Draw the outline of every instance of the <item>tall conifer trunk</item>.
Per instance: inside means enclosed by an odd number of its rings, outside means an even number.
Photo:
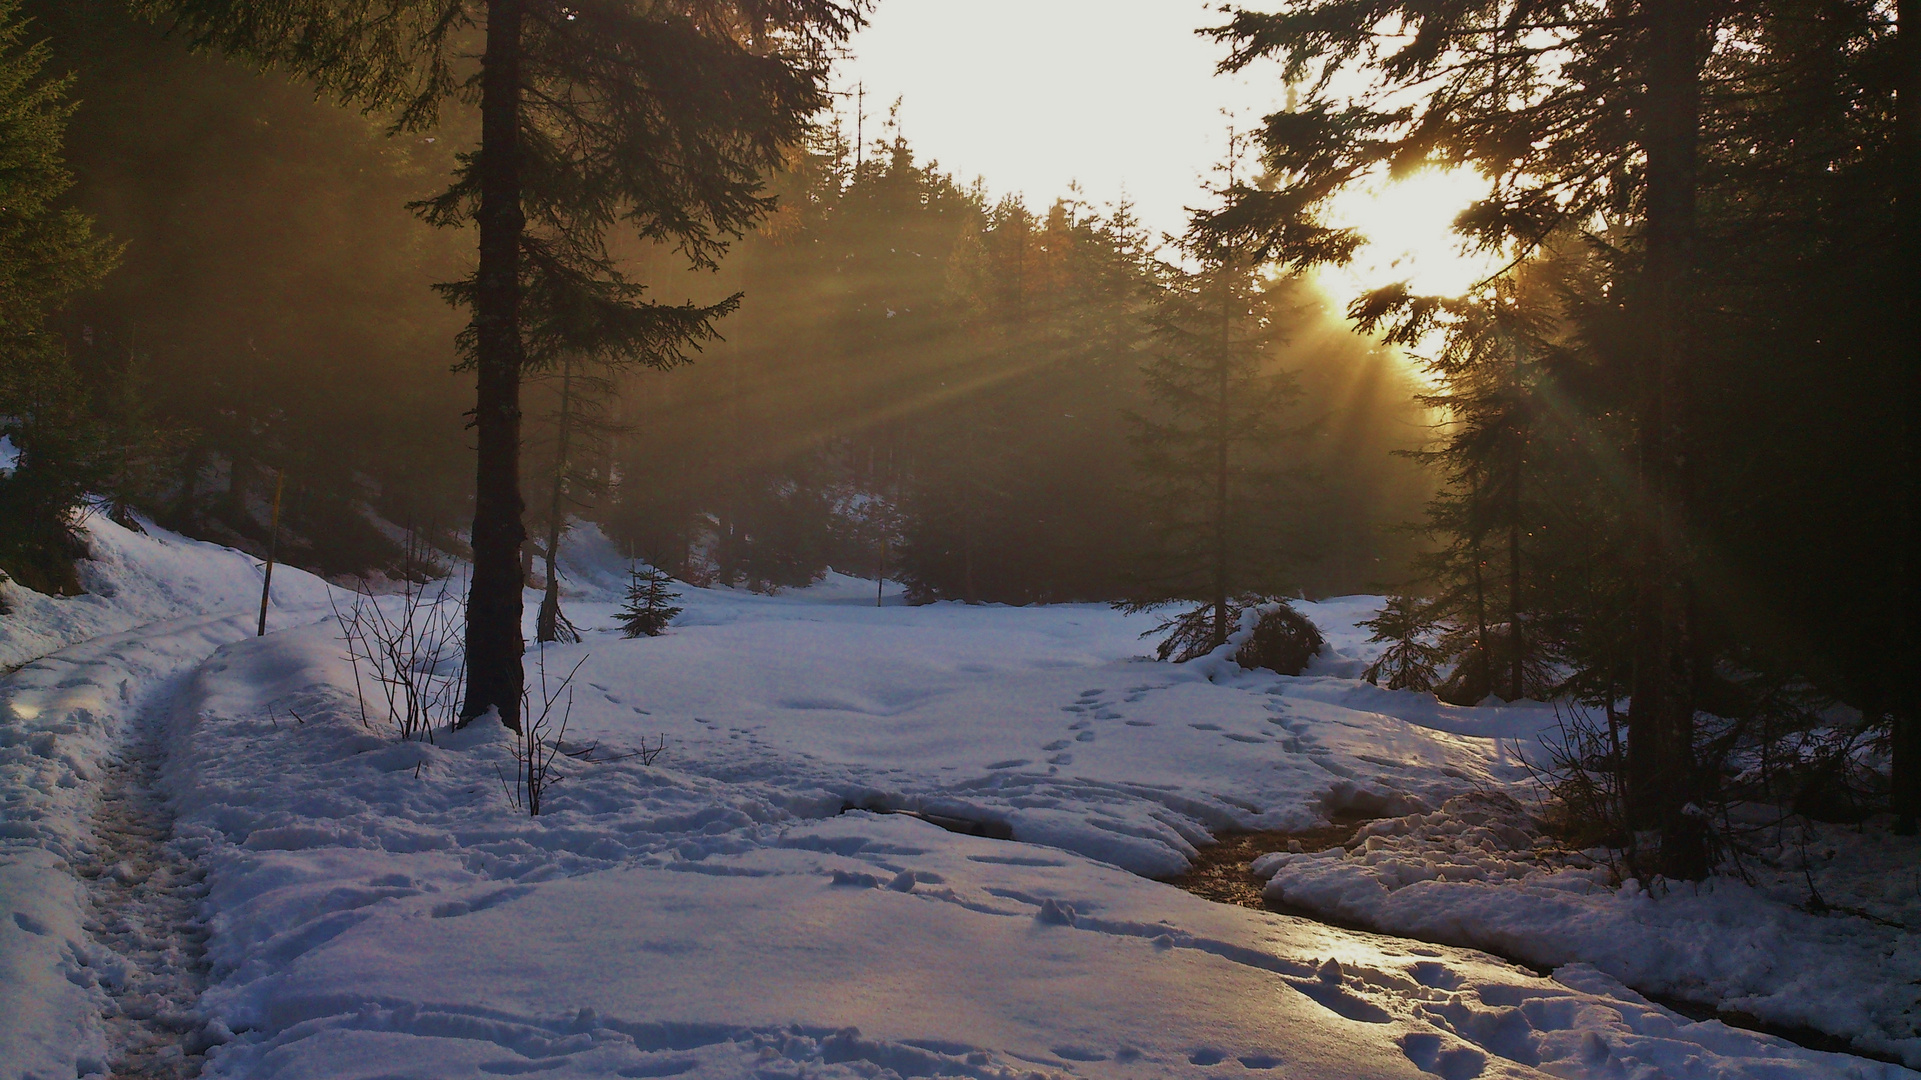
[[[477,446],[475,513],[472,531],[473,571],[468,601],[466,637],[468,684],[460,715],[465,723],[494,709],[506,727],[519,731],[524,642],[521,632],[523,580],[518,552],[525,538],[522,497],[519,486],[520,401],[523,349],[519,323],[521,290],[518,253],[525,224],[518,153],[523,0],[488,0],[481,101],[482,137],[480,153],[479,256],[474,305],[477,394],[474,418]]]
[[[1893,710],[1891,798],[1899,834],[1914,835],[1921,809],[1921,710],[1915,683],[1921,663],[1921,580],[1914,563],[1921,546],[1921,529],[1917,528],[1916,410],[1921,407],[1921,299],[1921,0],[1900,0],[1896,3],[1898,80],[1896,87],[1896,204],[1900,246],[1895,264],[1897,280],[1897,355],[1892,358],[1900,422],[1896,487],[1897,528],[1900,533],[1896,588],[1897,658],[1889,694]]]
[[[1230,426],[1229,369],[1232,358],[1232,314],[1234,270],[1230,261],[1224,259],[1220,267],[1222,304],[1216,392],[1216,468],[1213,602],[1214,606],[1214,646],[1224,645],[1229,634],[1229,543],[1228,539],[1229,491],[1229,430]]]
[[[536,619],[536,637],[539,642],[560,641],[561,616],[557,575],[557,553],[563,530],[562,519],[571,451],[571,438],[574,421],[572,406],[572,386],[573,362],[571,357],[562,360],[561,389],[556,437],[556,456],[551,491],[544,558],[545,581],[543,597]],[[574,634],[569,640],[579,640]]]
[[[1508,590],[1509,610],[1510,692],[1507,700],[1518,701],[1525,695],[1525,642],[1521,623],[1522,567],[1522,524],[1523,436],[1516,431],[1509,491],[1508,566],[1509,573]]]
[[[1636,657],[1629,724],[1641,770],[1630,777],[1637,824],[1659,826],[1662,837],[1658,870],[1671,878],[1698,879],[1707,872],[1705,838],[1699,818],[1688,813],[1695,791],[1690,626],[1690,570],[1685,538],[1690,498],[1687,395],[1699,127],[1706,19],[1701,0],[1643,0],[1640,11],[1645,37],[1645,86],[1639,125],[1646,159],[1645,260],[1638,297],[1648,338],[1641,360],[1639,455],[1644,510],[1636,609]]]

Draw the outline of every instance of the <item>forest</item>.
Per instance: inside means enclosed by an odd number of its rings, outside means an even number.
[[[1844,913],[1913,952],[1905,878],[1921,820],[1916,410],[1921,347],[1921,33],[1913,0],[1277,0],[1196,14],[1221,75],[1268,80],[1286,107],[1237,122],[1177,233],[1144,225],[1144,208],[1072,188],[1039,202],[945,162],[909,137],[911,101],[846,118],[836,66],[891,0],[0,0],[0,623],[64,627],[46,604],[114,599],[102,524],[202,542],[299,575],[259,594],[259,637],[288,587],[339,623],[364,728],[363,665],[393,686],[449,678],[399,740],[481,724],[512,737],[513,807],[541,816],[543,785],[595,754],[556,711],[573,708],[577,678],[611,702],[707,725],[733,706],[683,695],[715,654],[588,663],[614,617],[627,641],[689,642],[813,595],[977,627],[995,665],[1107,621],[1137,644],[1099,663],[1166,664],[1211,688],[1341,682],[1324,704],[1488,743],[1474,785],[1536,792],[1536,848],[1578,853],[1608,889],[1761,888],[1751,869],[1802,829],[1791,909]],[[1274,833],[1249,852],[1272,909],[1482,949],[1542,971],[1583,962],[1666,1005],[1671,997],[1829,1041],[1802,1044],[1921,1067],[1912,993],[1857,1023],[1768,1010],[1773,997],[1634,975],[1487,930],[1413,930],[1304,869],[1316,828],[1348,829],[1332,851],[1365,855],[1471,794],[1430,776],[1331,766],[1312,797],[1213,793],[1108,831],[1180,836],[1166,865],[1036,815],[1041,795],[993,820],[1011,836],[1169,880],[1225,832]],[[1354,190],[1469,176],[1479,192],[1450,222],[1487,272],[1452,296],[1408,279],[1331,285],[1372,239]],[[841,809],[920,816],[952,832],[999,769],[1047,768],[1053,785],[1097,727],[977,769],[976,787],[888,788],[881,763],[824,788]],[[808,693],[860,666],[854,652],[795,669],[769,713],[896,717],[934,689]],[[375,655],[369,620],[399,602],[406,622],[458,594],[455,622],[433,622],[431,659]],[[1818,887],[1808,847],[1879,839],[1858,877],[1879,900]],[[845,639],[904,664],[974,672],[976,647]],[[1062,688],[958,713],[926,746],[966,741]],[[1186,750],[1090,783],[1153,786]],[[724,646],[788,672],[785,637]],[[1422,1071],[1477,1076],[1397,1043]],[[1454,744],[1395,758],[1442,770]],[[1089,690],[1060,709],[1122,709]]]

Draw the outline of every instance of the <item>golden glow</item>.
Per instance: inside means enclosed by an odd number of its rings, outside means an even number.
[[[1502,266],[1499,252],[1469,252],[1451,224],[1460,213],[1486,194],[1487,182],[1472,170],[1427,168],[1397,181],[1381,177],[1343,192],[1332,200],[1328,223],[1357,229],[1369,239],[1349,266],[1322,272],[1322,284],[1341,308],[1369,290],[1404,281],[1418,295],[1459,296]]]
[[[33,720],[40,715],[42,709],[35,705],[16,699],[9,703],[11,709],[17,718],[21,720]]]

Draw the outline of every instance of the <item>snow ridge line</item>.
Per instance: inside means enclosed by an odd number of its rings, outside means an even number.
[[[865,1037],[857,1027],[833,1028],[811,1024],[750,1025],[695,1021],[630,1021],[600,1016],[591,1008],[579,1009],[571,1019],[543,1019],[480,1006],[376,999],[360,1003],[353,1011],[306,1018],[281,1030],[253,1048],[256,1053],[297,1044],[322,1035],[346,1031],[399,1033],[470,1044],[450,1057],[466,1057],[484,1046],[512,1055],[509,1060],[477,1062],[480,1070],[508,1075],[559,1067],[566,1062],[591,1070],[595,1051],[625,1047],[664,1059],[619,1071],[618,1076],[669,1076],[695,1070],[703,1057],[722,1063],[733,1055],[765,1071],[770,1057],[813,1066],[861,1062],[905,1076],[966,1077],[976,1080],[1068,1080],[1049,1063],[959,1044],[890,1041]]]

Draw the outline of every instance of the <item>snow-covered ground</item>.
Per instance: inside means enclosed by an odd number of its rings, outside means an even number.
[[[1577,947],[1543,977],[1484,954],[1211,903],[1149,879],[1176,873],[1218,829],[1304,829],[1335,817],[1459,819],[1464,792],[1526,793],[1526,773],[1512,755],[1555,721],[1547,707],[1460,709],[1358,683],[1367,598],[1306,605],[1334,647],[1304,678],[1240,672],[1216,660],[1178,666],[1142,660],[1145,621],[1098,607],[874,606],[873,583],[838,577],[781,598],[686,588],[685,612],[665,638],[627,640],[602,628],[544,655],[550,678],[574,670],[565,744],[600,763],[568,759],[539,819],[513,812],[511,736],[487,725],[417,744],[361,723],[349,667],[316,582],[275,615],[276,633],[254,639],[245,614],[199,618],[77,645],[24,668],[0,686],[0,780],[8,803],[0,867],[0,1077],[96,1072],[114,1052],[100,1013],[124,1008],[127,958],[103,944],[90,824],[101,767],[147,730],[168,750],[159,781],[175,816],[167,849],[204,872],[204,990],[182,1042],[209,1045],[206,1075],[236,1077],[989,1076],[1896,1077],[1907,1071],[1680,1016],[1640,998]],[[623,571],[590,534],[579,537],[567,614],[584,629],[609,627]],[[102,522],[120,579],[184,575],[185,540],[120,534]],[[898,810],[979,823],[981,836],[949,832]],[[35,638],[10,617],[0,647]],[[18,608],[31,621],[79,599]],[[665,741],[653,765],[622,754]]]

